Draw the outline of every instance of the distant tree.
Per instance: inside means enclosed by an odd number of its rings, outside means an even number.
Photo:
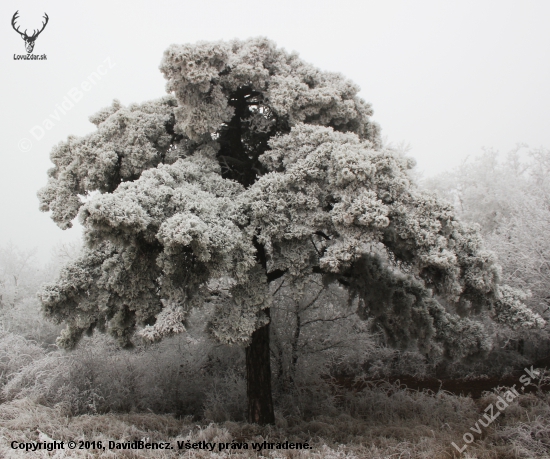
[[[524,146],[518,145],[515,149],[508,153],[505,157],[493,149],[485,149],[480,156],[466,158],[459,167],[430,178],[422,180],[423,187],[436,193],[454,204],[458,216],[465,221],[479,224],[481,233],[485,235],[493,232],[521,206],[533,193],[535,185],[531,179],[532,165],[521,159],[525,155]]]
[[[363,321],[358,318],[354,307],[348,304],[347,289],[337,283],[323,284],[321,275],[317,274],[311,276],[300,290],[291,284],[286,285],[286,278],[275,285],[271,318],[272,328],[271,350],[278,382],[283,389],[294,388],[297,379],[306,377],[310,381],[323,374],[334,371],[345,372],[364,363],[375,346],[374,338],[368,321]]]
[[[0,308],[13,307],[21,298],[35,294],[43,280],[43,273],[37,264],[36,255],[36,249],[23,250],[17,247],[14,244],[10,243],[0,248]]]
[[[50,259],[45,268],[48,272],[50,280],[57,277],[61,269],[75,260],[76,260],[81,253],[83,247],[81,241],[72,241],[68,242],[61,242],[55,245],[52,250]]]
[[[413,162],[380,146],[378,126],[371,121],[372,107],[357,96],[359,88],[339,74],[321,71],[263,39],[170,46],[161,64],[169,96],[129,108],[117,102],[90,118],[98,130],[82,138],[70,137],[52,150],[48,185],[39,192],[42,207],[61,228],[68,228],[78,213],[84,227],[86,248],[81,256],[62,270],[58,281],[45,287],[40,296],[47,316],[68,324],[58,343],[71,348],[85,331],[107,330],[127,346],[137,326],[141,336],[152,340],[185,330],[185,321],[190,309],[213,301],[217,308],[208,329],[222,343],[245,345],[249,421],[273,424],[269,335],[271,296],[270,283],[283,277],[299,291],[312,274],[320,275],[325,283],[337,282],[348,290],[363,318],[371,317],[397,347],[417,347],[424,352],[438,351],[457,358],[486,351],[491,344],[480,323],[467,316],[488,310],[497,320],[528,327],[543,325],[542,319],[519,302],[520,292],[499,285],[499,269],[492,254],[484,249],[478,231],[458,221],[451,206],[417,190],[407,173]],[[97,191],[86,203],[81,197]]]
[[[486,150],[482,155],[468,159],[458,168],[424,181],[425,187],[454,202],[458,214],[463,220],[480,225],[480,229],[486,240],[487,246],[497,254],[503,270],[504,281],[531,294],[524,300],[539,313],[547,313],[550,306],[550,295],[547,290],[550,283],[550,150],[542,148],[528,150],[526,146],[520,145],[505,156],[493,150]]]

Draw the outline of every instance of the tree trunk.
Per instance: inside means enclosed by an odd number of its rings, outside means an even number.
[[[523,356],[524,356],[524,352],[525,342],[523,338],[520,338],[518,342],[518,352]]]
[[[296,327],[294,333],[293,339],[291,345],[291,361],[289,379],[290,384],[293,385],[296,373],[298,358],[298,347],[301,330],[301,320],[300,313],[297,308],[296,317]]]
[[[248,407],[248,418],[249,422],[262,425],[275,423],[271,386],[270,350],[269,343],[269,323],[260,328],[253,333],[251,343],[246,349],[246,363],[247,385]],[[270,310],[265,310],[268,314]]]

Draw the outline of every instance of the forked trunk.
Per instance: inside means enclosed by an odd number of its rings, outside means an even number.
[[[271,386],[270,350],[269,331],[269,323],[260,328],[253,333],[251,343],[246,349],[246,363],[247,385],[248,407],[248,421],[262,425],[275,423]]]

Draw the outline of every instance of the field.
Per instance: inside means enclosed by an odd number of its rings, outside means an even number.
[[[73,353],[49,350],[21,336],[4,331],[0,344],[2,353],[3,402],[0,406],[0,456],[6,458],[61,457],[162,458],[182,457],[211,458],[237,457],[304,458],[548,458],[550,448],[550,396],[547,392],[549,377],[544,371],[522,391],[520,379],[524,373],[510,373],[497,385],[498,377],[460,379],[441,381],[442,389],[434,388],[435,379],[410,375],[402,377],[321,378],[305,381],[286,394],[276,393],[276,426],[261,427],[244,422],[245,381],[234,368],[217,366],[215,373],[226,375],[216,378],[192,369],[192,361],[182,359],[176,352],[186,341],[175,337],[150,350],[120,351],[107,339],[100,336],[87,340]],[[515,384],[519,394],[486,428],[479,424],[490,405],[497,414],[498,395],[505,396],[506,388]],[[253,449],[253,443],[290,441],[309,444],[308,450]],[[137,442],[169,442],[173,450],[117,449],[116,443]],[[64,441],[65,449],[54,451],[25,451],[11,447],[26,443],[49,442]],[[187,442],[191,445],[209,442],[213,451],[184,449]],[[78,449],[79,442],[99,442],[105,449]],[[238,351],[224,349],[225,361],[239,362]],[[469,432],[475,440],[460,453],[456,449],[465,446],[463,436]],[[77,449],[69,450],[68,441],[76,441]],[[200,356],[195,356],[198,363],[206,368]],[[465,395],[450,393],[445,387]],[[407,372],[402,365],[397,371]]]

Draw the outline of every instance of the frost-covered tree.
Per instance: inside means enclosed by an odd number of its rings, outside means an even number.
[[[302,386],[319,379],[320,375],[348,373],[362,366],[375,349],[375,336],[370,328],[370,321],[360,320],[355,312],[356,304],[348,305],[347,290],[341,285],[335,282],[325,286],[321,275],[315,274],[309,277],[300,292],[290,284],[286,287],[286,279],[274,284],[273,301],[271,320],[271,345],[272,361],[279,386],[284,391],[295,389],[298,381]]]
[[[520,145],[505,156],[493,150],[485,150],[483,154],[467,160],[456,169],[424,181],[423,185],[428,189],[432,190],[454,203],[458,214],[463,220],[479,224],[487,246],[497,254],[503,270],[502,277],[505,282],[532,294],[525,302],[539,313],[549,310],[550,296],[548,292],[550,277],[550,151],[544,148],[530,149]]]
[[[13,308],[20,299],[34,295],[45,278],[44,274],[37,265],[35,257],[36,249],[23,250],[10,243],[0,248],[0,312],[5,308]]]
[[[326,283],[337,282],[349,289],[363,317],[373,317],[395,345],[461,357],[485,351],[491,345],[480,324],[469,316],[487,311],[500,321],[523,326],[538,326],[543,320],[520,303],[520,292],[499,285],[499,269],[492,254],[484,249],[478,232],[456,220],[452,207],[416,189],[407,172],[413,162],[381,147],[378,126],[371,121],[372,108],[358,96],[359,87],[339,74],[320,71],[262,38],[240,41],[173,45],[166,51],[160,68],[167,81],[168,97],[127,108],[117,102],[90,118],[98,129],[83,138],[70,137],[52,150],[48,185],[39,192],[41,206],[61,228],[68,228],[78,214],[84,227],[86,247],[81,257],[63,269],[57,282],[45,287],[40,295],[47,316],[68,323],[58,344],[73,347],[84,332],[107,330],[126,346],[137,328],[142,337],[153,340],[185,330],[185,320],[191,309],[213,301],[217,308],[208,329],[221,343],[245,345],[249,420],[266,424],[274,422],[269,347],[270,283],[283,276],[299,290],[311,274],[321,275]]]
[[[422,181],[422,185],[427,189],[434,191],[444,198],[453,203],[460,218],[465,221],[479,223],[482,235],[486,235],[494,231],[520,207],[527,201],[526,194],[530,194],[529,189],[532,181],[530,177],[531,167],[521,159],[523,146],[519,145],[504,158],[496,151],[492,149],[484,149],[483,154],[476,157],[467,157],[459,167]]]

